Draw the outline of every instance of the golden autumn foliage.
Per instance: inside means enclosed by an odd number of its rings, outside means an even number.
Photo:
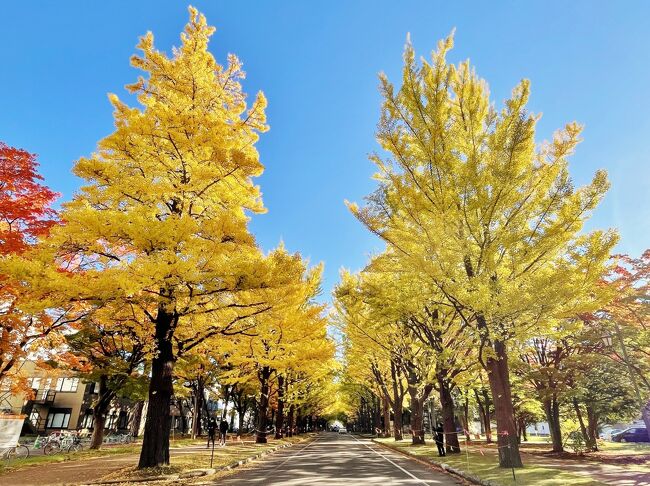
[[[599,283],[610,267],[608,258],[618,236],[612,231],[583,232],[583,226],[610,186],[604,171],[597,171],[591,183],[576,189],[569,175],[568,160],[580,140],[581,126],[571,122],[555,134],[551,142],[535,144],[535,126],[539,118],[526,110],[531,84],[523,79],[500,111],[491,103],[487,83],[478,77],[467,61],[454,66],[445,59],[454,42],[451,36],[440,42],[430,61],[416,62],[414,48],[407,43],[401,85],[398,89],[383,74],[380,79],[383,102],[377,137],[384,153],[371,156],[379,171],[375,176],[378,186],[362,207],[349,203],[350,210],[368,229],[383,239],[396,258],[395,271],[408,272],[430,282],[436,290],[457,313],[480,344],[480,360],[487,370],[496,404],[501,466],[520,466],[507,364],[507,343],[520,341],[545,331],[553,320],[595,310],[609,298]],[[433,296],[422,296],[425,303]]]
[[[249,106],[240,83],[244,76],[239,59],[231,55],[226,66],[219,65],[208,50],[208,41],[214,30],[194,8],[190,8],[190,20],[181,36],[181,45],[169,56],[154,47],[153,34],[147,33],[137,46],[143,54],[132,57],[131,64],[146,73],[127,89],[137,95],[139,106],[129,107],[115,95],[108,96],[114,108],[115,131],[100,141],[95,153],[76,162],[74,173],[86,182],[74,199],[64,205],[60,216],[65,224],[55,230],[39,253],[14,263],[14,271],[52,297],[51,307],[75,302],[87,312],[110,305],[114,308],[132,307],[146,318],[133,330],[143,343],[151,339],[154,343],[148,413],[140,468],[169,463],[169,401],[174,391],[172,382],[174,361],[206,340],[221,334],[233,334],[256,327],[252,318],[272,309],[267,299],[268,290],[292,285],[291,260],[278,251],[264,256],[247,228],[249,214],[264,212],[259,189],[252,180],[263,171],[255,145],[260,133],[267,130],[264,111],[267,102],[260,92]],[[59,268],[47,265],[54,258]]]

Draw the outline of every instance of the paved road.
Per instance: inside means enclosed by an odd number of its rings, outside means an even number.
[[[287,486],[310,485],[365,485],[372,484],[408,486],[415,485],[425,485],[448,486],[460,484],[448,475],[431,469],[400,454],[389,451],[366,439],[358,439],[350,435],[340,435],[329,432],[320,435],[313,441],[304,446],[295,446],[271,455],[236,473],[219,481],[219,485],[280,485]]]

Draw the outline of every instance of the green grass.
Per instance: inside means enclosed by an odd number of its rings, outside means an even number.
[[[484,451],[484,455],[475,448],[471,447],[468,454],[465,450],[460,454],[447,455],[443,458],[438,457],[436,446],[429,444],[422,446],[412,446],[408,439],[397,443],[391,438],[374,440],[418,458],[438,464],[444,463],[457,469],[470,473],[484,480],[488,480],[496,484],[507,486],[515,485],[558,486],[565,485],[596,486],[604,484],[587,477],[553,468],[530,465],[515,470],[516,482],[513,478],[511,470],[500,468],[494,451]]]
[[[170,446],[172,456],[170,466],[138,471],[133,467],[123,468],[108,475],[105,479],[111,479],[126,478],[130,479],[163,475],[175,474],[192,469],[206,468],[210,467],[210,460],[211,450],[199,447],[190,454],[179,451],[175,453],[174,451],[186,446],[206,446],[206,439],[195,440],[187,438],[171,441]],[[0,461],[0,484],[2,479],[2,474],[30,467],[36,467],[65,462],[76,461],[83,463],[90,459],[119,454],[139,454],[142,444],[117,445],[103,448],[99,450],[87,450],[70,454],[57,454],[49,456],[42,455],[8,461]],[[250,457],[269,450],[279,445],[300,442],[309,438],[314,434],[305,434],[300,436],[278,440],[270,440],[268,444],[255,444],[252,437],[244,437],[244,442],[230,441],[226,448],[215,447],[213,462],[213,467],[218,468]]]
[[[43,455],[33,455],[24,459],[15,459],[7,461],[0,461],[0,474],[31,466],[35,466],[52,463],[57,463],[81,460],[118,454],[132,453],[139,452],[140,448],[140,444],[129,444],[127,445],[120,445],[107,447],[97,450],[85,450],[74,453],[60,453],[47,456]]]

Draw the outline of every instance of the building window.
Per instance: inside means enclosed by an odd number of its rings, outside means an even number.
[[[30,418],[29,419],[32,424],[36,427],[40,426],[39,425],[40,419],[40,415],[38,411],[34,410],[32,410],[30,414]]]
[[[114,410],[107,418],[107,425],[104,427],[107,429],[112,429],[115,427],[115,423],[117,418],[117,414]]]
[[[80,428],[84,428],[89,429],[93,428],[94,423],[93,410],[91,409],[87,409],[84,415],[81,423]]]
[[[119,413],[118,424],[118,429],[126,429],[128,426],[128,415],[126,411],[122,409]]]
[[[54,408],[49,411],[47,418],[46,424],[46,428],[59,428],[61,429],[68,428],[68,426],[71,414],[71,408],[63,409]]]
[[[56,384],[56,391],[61,392],[76,392],[78,388],[79,378],[58,378]]]
[[[35,389],[39,389],[40,387],[41,382],[41,378],[39,377],[28,378],[28,384],[29,388]]]

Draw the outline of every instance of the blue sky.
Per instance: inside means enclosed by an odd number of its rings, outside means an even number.
[[[373,134],[379,113],[378,72],[383,71],[398,82],[403,46],[408,31],[419,54],[427,57],[438,41],[456,27],[456,46],[448,58],[455,62],[469,58],[487,82],[498,105],[522,77],[532,79],[531,111],[544,113],[538,128],[538,139],[547,138],[567,121],[576,120],[585,124],[584,141],[572,159],[571,170],[577,184],[587,182],[598,167],[608,169],[613,187],[588,227],[617,227],[621,235],[620,251],[638,254],[650,244],[650,95],[650,2],[552,1],[525,2],[347,1],[193,1],[217,29],[210,48],[221,63],[229,51],[239,55],[249,76],[243,85],[250,95],[261,89],[269,100],[268,119],[272,129],[263,136],[258,147],[267,172],[260,179],[268,214],[254,217],[252,228],[265,250],[284,240],[289,249],[326,263],[324,298],[336,282],[340,267],[358,269],[381,244],[356,222],[344,205],[344,199],[359,201],[374,188],[367,153],[377,149]],[[69,199],[80,183],[69,173],[75,159],[92,152],[98,140],[112,131],[112,115],[105,93],[114,92],[125,97],[124,85],[133,81],[139,73],[128,65],[138,37],[150,29],[155,34],[157,47],[170,52],[188,18],[186,1],[39,1],[4,2],[0,19],[0,141],[38,153],[46,183]]]

